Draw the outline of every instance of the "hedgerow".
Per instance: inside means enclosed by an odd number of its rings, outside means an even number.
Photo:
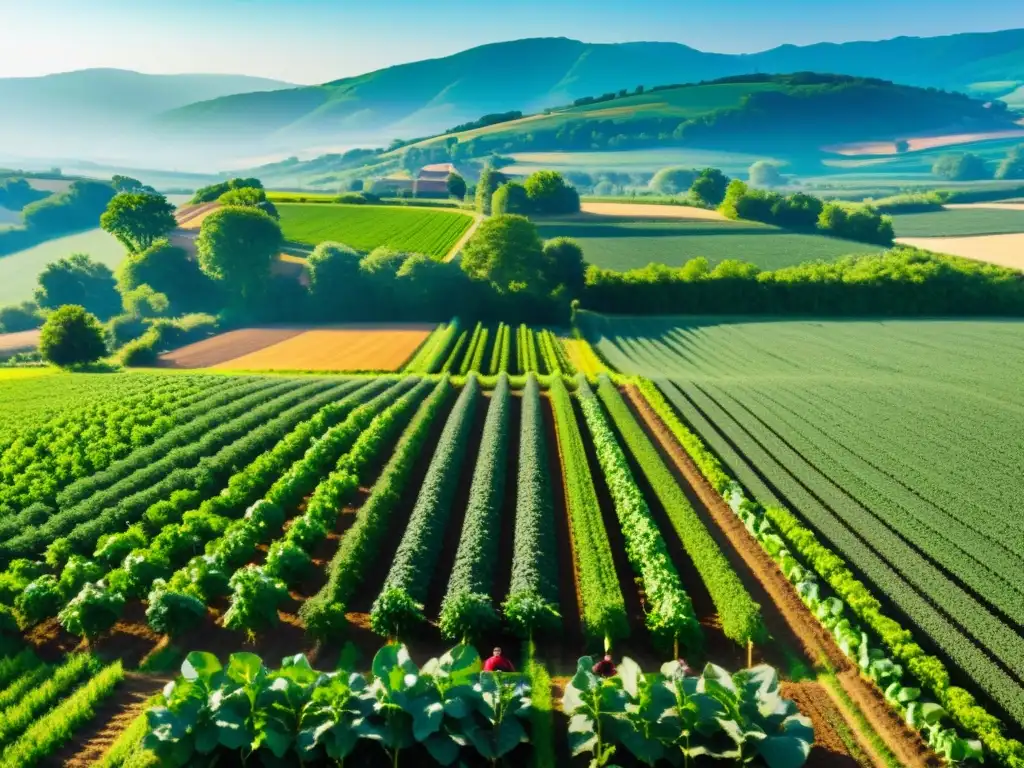
[[[522,400],[514,547],[509,593],[503,607],[505,618],[519,634],[529,637],[537,630],[554,629],[559,625],[557,572],[554,509],[540,391],[536,376],[531,374],[527,378]]]
[[[461,473],[480,389],[476,376],[470,376],[451,413],[436,447],[405,532],[382,590],[371,611],[371,624],[376,633],[394,637],[423,619],[421,604],[427,593],[441,547]]]
[[[368,566],[377,554],[380,543],[389,530],[393,514],[401,499],[414,466],[422,450],[434,420],[447,402],[452,391],[450,381],[445,377],[438,381],[430,395],[419,408],[409,424],[353,524],[345,536],[328,569],[328,581],[318,594],[304,603],[299,611],[308,632],[322,640],[341,631],[346,623],[345,606],[365,577]]]
[[[462,531],[446,594],[443,601],[439,623],[442,632],[447,638],[461,640],[475,638],[498,625],[498,616],[491,602],[497,559],[501,514],[506,478],[511,398],[507,375],[501,375],[491,398],[483,430]]]

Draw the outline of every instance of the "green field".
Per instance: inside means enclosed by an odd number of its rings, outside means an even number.
[[[789,321],[682,318],[606,318],[587,314],[588,333],[606,359],[623,371],[657,377],[666,395],[752,495],[767,504],[782,505],[795,512],[856,569],[895,610],[898,619],[937,647],[958,672],[993,699],[1016,724],[1024,723],[1024,541],[1020,507],[1024,484],[1019,462],[1024,448],[1024,414],[1019,385],[1024,375],[1023,322],[1015,321]]]
[[[901,214],[893,217],[896,236],[901,237],[953,237],[1015,233],[1024,232],[1024,210],[1005,210],[985,208],[957,209],[911,214]]]
[[[0,305],[19,302],[31,298],[39,275],[47,264],[75,253],[84,253],[114,269],[125,259],[125,248],[112,236],[100,229],[96,229],[51,240],[21,251],[0,257]]]
[[[689,148],[663,148],[597,152],[553,152],[515,153],[510,156],[517,162],[506,169],[508,173],[527,174],[540,170],[597,172],[606,171],[645,173],[652,174],[664,167],[675,166],[700,168],[707,167],[716,167],[729,174],[745,174],[751,164],[759,160],[766,159],[763,155]],[[774,160],[785,166],[781,159]]]
[[[753,222],[682,221],[678,222],[566,220],[541,222],[539,228],[543,238],[572,237],[582,246],[587,262],[601,267],[622,271],[643,267],[652,262],[678,267],[693,258],[704,257],[713,265],[730,258],[754,263],[763,269],[775,269],[815,260],[835,260],[846,255],[878,252],[873,246],[817,235],[796,233]]]
[[[424,208],[358,205],[334,205],[283,203],[278,205],[282,229],[287,240],[314,246],[325,241],[337,241],[362,251],[370,251],[380,246],[385,246],[401,251],[423,253],[436,258],[443,258],[472,224],[473,218],[467,214]]]

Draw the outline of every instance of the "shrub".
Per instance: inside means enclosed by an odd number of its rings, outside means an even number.
[[[95,362],[107,353],[103,329],[96,317],[80,306],[68,305],[60,308],[51,314],[44,325],[41,334],[39,350],[45,360],[61,367],[66,367]]]
[[[43,316],[37,304],[32,301],[25,301],[20,304],[0,307],[0,333],[13,333],[37,328],[41,326],[44,320]]]

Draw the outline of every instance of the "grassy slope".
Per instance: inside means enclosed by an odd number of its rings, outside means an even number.
[[[50,240],[22,251],[0,257],[0,305],[17,302],[31,298],[37,283],[37,278],[47,264],[75,253],[84,253],[114,269],[125,259],[125,248],[110,235],[100,229],[96,229]]]
[[[894,215],[895,232],[898,237],[952,237],[1015,233],[1024,232],[1024,211],[978,208],[972,210],[960,209],[911,214]]]
[[[287,240],[313,245],[326,241],[342,242],[358,250],[369,251],[380,246],[387,246],[397,250],[422,253],[438,258],[445,256],[472,223],[472,217],[463,213],[425,208],[354,205],[339,205],[282,203],[277,206],[281,216],[281,226]]]
[[[727,259],[737,259],[754,263],[764,269],[773,269],[815,260],[833,260],[849,254],[876,252],[871,246],[822,236],[787,232],[770,226],[749,222],[618,222],[545,221],[540,224],[541,235],[546,238],[566,236],[576,239],[582,247],[587,261],[598,266],[618,270],[625,270],[643,267],[652,262],[678,267],[691,258],[703,256],[713,265]]]

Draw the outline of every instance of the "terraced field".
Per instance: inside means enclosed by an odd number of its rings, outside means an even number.
[[[435,258],[444,258],[473,223],[473,217],[467,213],[429,208],[391,206],[279,203],[278,207],[282,229],[286,240],[313,246],[325,241],[340,242],[361,251],[370,251],[383,245],[401,251],[426,254]]]
[[[1014,321],[775,322],[690,318],[614,319],[588,315],[589,336],[603,356],[621,370],[654,377],[680,416],[695,430],[748,492],[765,505],[789,508],[861,576],[881,602],[922,645],[943,658],[954,683],[964,685],[1017,726],[1024,724],[1024,549],[1018,499],[1024,490],[1018,466],[1024,451],[1024,413],[1017,386],[1024,371],[1023,325]]]

